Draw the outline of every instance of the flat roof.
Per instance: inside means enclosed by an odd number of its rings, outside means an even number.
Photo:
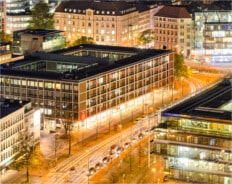
[[[232,109],[230,110],[223,109],[222,107],[229,103],[231,103],[232,99],[232,78],[224,78],[220,83],[209,89],[195,96],[194,96],[187,100],[162,112],[162,116],[186,117],[190,119],[206,119],[214,121],[218,121],[219,120],[223,122],[227,122],[232,123]]]
[[[28,101],[12,100],[10,99],[0,99],[0,118],[2,118],[18,110],[24,106],[26,104],[30,102]]]
[[[110,46],[96,45],[81,45],[75,47],[64,49],[57,51],[49,53],[44,53],[41,55],[36,55],[36,57],[32,57],[17,61],[9,63],[8,65],[3,65],[0,68],[0,73],[3,75],[15,76],[19,76],[33,78],[49,79],[54,80],[69,80],[71,81],[76,80],[80,80],[92,76],[115,69],[138,62],[145,59],[161,56],[165,54],[171,53],[173,51],[167,50],[143,49],[132,48],[126,47]],[[28,70],[17,68],[15,67],[26,63],[42,61],[42,60],[47,61],[52,61],[52,58],[58,59],[61,58],[61,62],[66,62],[71,61],[74,63],[85,63],[89,66],[84,67],[81,69],[76,69],[69,71],[62,72],[48,71]],[[95,57],[89,56],[88,57],[84,56],[83,57],[77,56],[66,56],[66,54],[75,51],[86,51],[99,51],[103,52],[105,51],[109,53],[113,52],[117,52],[123,54],[129,54],[129,56],[125,58],[117,60],[118,61],[113,62],[108,59],[108,62],[106,62],[107,58],[99,58]],[[53,62],[57,62],[54,59]]]
[[[60,33],[65,31],[60,30],[50,29],[25,29],[23,30],[14,31],[14,34],[22,33],[27,34],[42,36],[51,35],[51,34],[55,34]]]

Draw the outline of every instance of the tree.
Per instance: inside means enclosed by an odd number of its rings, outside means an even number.
[[[83,44],[94,44],[93,38],[91,37],[82,36],[82,37],[76,40],[72,43],[70,44],[69,42],[68,45],[75,46]]]
[[[64,138],[68,138],[69,144],[69,157],[71,154],[71,143],[72,139],[71,141],[72,137],[71,132],[73,129],[73,123],[71,119],[66,118],[66,119],[61,120],[61,122],[64,128],[65,132]]]
[[[190,74],[188,67],[186,66],[184,62],[184,58],[182,54],[175,53],[174,69],[174,74],[176,78],[182,78],[180,77],[188,78]]]
[[[110,183],[117,183],[119,179],[120,174],[119,173],[117,170],[116,171],[112,171],[110,174],[109,179]]]
[[[134,165],[135,161],[135,160],[134,156],[130,153],[123,159],[124,162],[129,164],[129,171],[132,172],[132,169]]]
[[[52,147],[50,147],[52,151],[54,150],[55,163],[56,161],[57,163],[57,151],[62,148],[63,145],[59,139],[58,141],[59,136],[56,134],[55,134],[51,141],[51,145],[50,146]]]
[[[153,30],[147,29],[149,30],[146,30],[140,33],[139,37],[138,38],[138,45],[145,46],[145,47],[149,44],[153,42],[154,42],[155,36],[155,34]]]
[[[19,156],[17,160],[16,160],[14,164],[15,164],[16,169],[19,169],[26,168],[26,172],[27,180],[25,181],[29,182],[29,169],[36,161],[36,154],[35,149],[36,145],[35,142],[31,137],[27,136],[27,133],[21,133],[19,136],[19,142],[17,142],[14,148],[17,153],[18,151],[18,156]]]
[[[1,32],[0,33],[0,42],[8,42],[12,41],[12,35],[11,34],[7,34],[3,31]]]
[[[40,2],[36,4],[33,8],[31,12],[31,18],[28,22],[29,24],[28,28],[31,29],[54,29],[54,24],[53,15],[55,14],[50,13],[50,9],[47,3],[46,3],[42,0],[40,0]]]
[[[137,147],[137,151],[139,162],[139,168],[141,165],[141,163],[143,155],[143,149],[141,145],[141,144],[140,142],[138,149]]]

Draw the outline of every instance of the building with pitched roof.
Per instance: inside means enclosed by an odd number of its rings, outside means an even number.
[[[154,148],[153,152],[156,154],[161,154],[165,156],[165,168],[170,177],[194,183],[212,183],[216,184],[225,183],[232,183],[232,134],[232,78],[225,78],[219,83],[205,91],[177,105],[164,110],[161,115],[161,124],[154,128]]]
[[[184,7],[165,6],[159,10],[154,16],[154,20],[155,40],[155,48],[158,49],[169,49],[177,51],[178,53],[182,53],[185,57],[189,56],[191,52],[191,40],[192,36],[191,32],[192,26],[192,20],[191,16],[188,12]]]
[[[131,105],[133,100],[133,104],[140,104],[145,102],[141,97],[147,94],[148,101],[155,97],[151,93],[151,89],[171,86],[174,78],[174,56],[173,52],[166,50],[140,49],[125,47],[94,45],[81,45],[78,46],[50,53],[38,52],[29,58],[17,61],[8,65],[2,65],[0,70],[1,74],[0,79],[0,94],[2,98],[26,100],[30,100],[34,106],[38,106],[41,110],[45,118],[49,122],[45,126],[50,129],[56,128],[56,123],[68,119],[73,122],[77,122],[78,126],[92,127],[91,117],[101,113],[105,116],[101,118],[109,118],[114,110],[121,109]]]
[[[56,8],[54,17],[55,21],[55,28],[61,30],[65,31],[66,39],[71,42],[76,40],[84,36],[92,38],[95,43],[103,45],[124,46],[136,46],[137,38],[139,33],[146,30],[151,29],[151,20],[153,11],[155,7],[142,4],[131,4],[125,1],[62,1],[58,7]]]

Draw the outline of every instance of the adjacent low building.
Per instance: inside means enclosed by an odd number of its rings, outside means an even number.
[[[26,134],[37,142],[39,142],[40,138],[40,111],[33,108],[31,102],[26,101],[12,100],[6,99],[8,100],[1,99],[0,102],[0,140],[1,138],[0,147],[0,168],[3,169],[13,162],[14,158],[18,153],[15,148],[19,140],[21,134]]]
[[[11,49],[11,44],[9,43],[4,42],[0,42],[0,65],[6,63],[10,62],[12,58]]]
[[[151,93],[152,89],[171,86],[174,78],[174,52],[166,50],[142,49],[96,45],[81,45],[74,47],[50,53],[40,52],[34,53],[34,55],[23,60],[17,61],[8,66],[5,65],[1,67],[0,86],[1,84],[0,93],[1,97],[23,100],[30,100],[34,106],[39,107],[48,123],[44,125],[47,128],[52,129],[56,128],[56,123],[66,119],[73,122],[79,122],[80,126],[92,127],[92,123],[90,118],[99,113],[108,112],[105,116],[111,116],[112,113],[107,110],[115,108],[120,109],[120,105],[147,94]],[[144,103],[145,100],[140,99],[140,103]],[[150,95],[147,99],[151,100]]]
[[[40,51],[49,52],[61,49],[65,47],[65,38],[62,34],[62,31],[58,30],[38,29],[24,29],[26,30],[14,31],[13,36],[12,53],[16,55],[28,55],[34,53],[32,52]]]
[[[165,165],[166,172],[168,173],[169,177],[186,181],[197,183],[232,184],[232,78],[227,78],[220,83],[196,96],[162,112],[162,120],[160,125],[154,128],[154,153],[164,155],[166,160]]]

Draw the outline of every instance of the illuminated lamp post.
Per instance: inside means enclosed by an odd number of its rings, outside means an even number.
[[[87,173],[88,180],[88,184],[89,184],[89,175],[90,177],[89,168],[89,150],[85,150],[87,154],[87,162],[88,174]]]
[[[183,98],[183,77],[181,77],[181,94]]]
[[[156,169],[154,168],[152,168],[153,178],[153,183],[155,184],[155,177]]]

